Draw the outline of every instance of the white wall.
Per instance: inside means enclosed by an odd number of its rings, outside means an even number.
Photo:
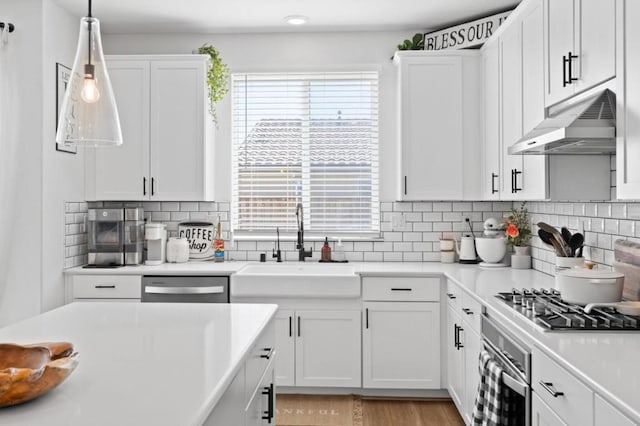
[[[41,148],[42,132],[42,29],[40,24],[42,17],[41,0],[3,0],[1,9],[2,19],[13,23],[17,30],[9,36],[9,41],[0,53],[3,57],[0,78],[10,80],[9,97],[0,98],[4,108],[9,108],[8,114],[2,114],[3,126],[11,126],[0,150],[4,166],[1,175],[3,191],[0,206],[3,212],[0,224],[0,326],[39,313],[41,304],[40,293],[42,245],[42,152]]]
[[[398,177],[396,171],[396,121],[395,104],[396,72],[391,60],[397,44],[417,31],[401,32],[363,32],[317,33],[213,34],[157,34],[135,35],[107,34],[103,36],[105,54],[164,54],[190,53],[205,43],[212,43],[219,51],[232,72],[263,71],[320,70],[351,70],[376,69],[380,71],[380,200],[394,200]],[[230,102],[228,97],[218,105],[219,128],[216,138],[216,200],[227,201],[231,199]]]
[[[43,27],[44,35],[42,68],[43,94],[42,143],[43,164],[42,175],[43,206],[42,225],[43,232],[42,249],[42,310],[47,311],[64,303],[64,285],[63,272],[65,255],[64,232],[65,217],[64,210],[64,201],[84,201],[84,152],[81,148],[76,155],[61,152],[55,150],[56,61],[70,68],[73,62],[78,37],[80,18],[72,16],[52,1],[43,0]]]
[[[62,304],[64,293],[62,270],[64,263],[64,200],[83,200],[82,154],[74,156],[55,151],[55,61],[71,64],[75,51],[79,21],[48,0],[3,0],[1,13],[4,21],[12,22],[17,30],[9,36],[9,42],[0,52],[2,56],[0,78],[2,90],[2,108],[10,107],[0,115],[0,125],[3,129],[0,180],[0,326],[29,317]]]

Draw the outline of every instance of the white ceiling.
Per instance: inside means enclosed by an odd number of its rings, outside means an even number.
[[[434,29],[514,7],[521,0],[93,0],[93,15],[100,19],[103,33],[156,33],[160,32],[203,33],[276,32],[287,31],[374,31],[413,29]],[[53,0],[78,17],[86,15],[88,0]],[[288,15],[306,15],[309,19],[308,24],[301,27],[294,27],[284,22],[283,18]]]

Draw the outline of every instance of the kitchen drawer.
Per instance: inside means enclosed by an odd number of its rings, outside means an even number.
[[[479,334],[481,333],[481,324],[482,305],[478,301],[465,291],[461,291],[460,314],[464,322]]]
[[[532,386],[535,393],[566,423],[584,426],[593,425],[593,392],[570,373],[535,347],[532,353]]]
[[[110,275],[79,275],[73,277],[73,299],[141,299],[141,276],[137,275],[128,276],[124,275],[108,276]]]
[[[396,277],[364,277],[362,282],[363,284],[363,301],[440,301],[440,278],[436,277],[404,277],[400,278]]]
[[[245,381],[245,404],[249,402],[266,370],[271,360],[276,356],[276,345],[275,322],[273,319],[266,328],[252,349],[248,358],[245,364],[245,372],[246,376]]]
[[[447,300],[449,304],[457,313],[461,307],[462,301],[462,294],[463,292],[458,285],[451,281],[452,280],[447,280],[446,293]]]

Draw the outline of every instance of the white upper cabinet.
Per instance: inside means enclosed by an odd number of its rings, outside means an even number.
[[[128,55],[124,56],[106,56],[118,108],[123,135],[123,146],[114,148],[96,148],[88,150],[85,173],[86,179],[86,195],[88,200],[174,200],[204,201],[213,199],[213,124],[208,113],[206,75],[209,60],[203,55],[153,56]]]
[[[545,45],[547,53],[546,58],[545,105],[549,106],[605,81],[615,76],[615,32],[616,0],[545,0],[546,28],[547,39]]]
[[[500,126],[500,74],[499,47],[497,43],[482,52],[483,103],[483,151],[482,192],[482,199],[500,199],[501,179]]]
[[[480,155],[480,118],[478,112],[480,108],[480,60],[478,52],[460,51],[445,52],[397,52],[394,60],[398,67],[400,171],[399,200],[412,200],[477,199],[480,195],[480,165],[477,160]]]
[[[532,200],[545,199],[547,195],[547,165],[545,156],[509,155],[508,148],[544,119],[544,70],[542,65],[544,56],[543,43],[543,10],[541,0],[526,3],[526,8],[520,16],[506,28],[500,38],[502,135],[502,184],[501,200]]]
[[[617,174],[617,199],[640,199],[640,168],[638,164],[640,157],[640,81],[637,77],[640,73],[640,9],[640,2],[636,0],[625,0],[618,11],[617,71],[617,145],[616,150]]]

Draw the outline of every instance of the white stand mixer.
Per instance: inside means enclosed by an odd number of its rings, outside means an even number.
[[[510,256],[507,255],[507,237],[504,228],[504,224],[495,218],[489,218],[484,223],[484,231],[482,236],[476,237],[476,248],[478,255],[482,260],[479,265],[482,267],[492,268],[509,266]]]

